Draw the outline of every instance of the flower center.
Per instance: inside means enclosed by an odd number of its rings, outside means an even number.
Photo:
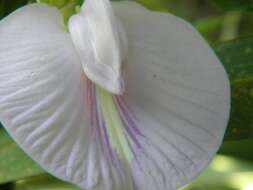
[[[80,13],[71,17],[69,23],[69,29],[73,43],[76,49],[82,63],[83,69],[87,77],[93,82],[113,94],[123,94],[124,90],[124,82],[122,77],[121,68],[123,62],[127,54],[127,39],[124,28],[120,22],[115,16],[109,0],[99,1],[92,1],[90,0],[85,2],[81,8]]]

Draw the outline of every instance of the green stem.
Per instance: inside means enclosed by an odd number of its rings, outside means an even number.
[[[239,25],[241,21],[242,16],[241,12],[237,11],[233,11],[235,12],[230,12],[225,15],[224,20],[224,24],[221,32],[220,39],[222,41],[224,41],[234,39],[237,37],[239,29]]]

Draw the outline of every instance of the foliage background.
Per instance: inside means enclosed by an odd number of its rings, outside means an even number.
[[[216,157],[205,172],[191,184],[183,189],[192,190],[253,190],[253,86],[253,0],[135,0],[153,11],[169,12],[184,18],[193,24],[202,34],[214,49],[229,73],[232,86],[232,103],[231,118],[224,142]],[[73,190],[78,189],[70,185],[59,181],[46,173],[30,159],[26,156],[23,152],[9,137],[3,129],[0,129],[0,190],[7,190]],[[0,20],[21,6],[36,0],[0,0]],[[81,4],[81,0],[41,0],[48,3],[60,2],[62,11],[65,15],[67,21],[69,7],[75,8],[72,2],[78,2]]]

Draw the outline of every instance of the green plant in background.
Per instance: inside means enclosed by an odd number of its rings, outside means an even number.
[[[226,10],[253,10],[253,1],[251,0],[228,0],[230,1],[224,0],[210,0],[210,2],[214,2],[212,3],[216,4],[222,8]]]
[[[1,0],[0,3],[0,18],[2,18],[10,13],[14,11],[18,8],[22,6],[27,4],[27,0],[12,1],[10,4],[10,1],[6,0]]]
[[[64,20],[67,24],[67,22],[69,18],[73,13],[73,12],[77,12],[76,11],[81,4],[82,4],[83,0],[74,0],[68,1],[70,0],[38,0],[39,3],[45,3],[56,7],[61,11],[64,16]]]
[[[218,156],[208,170],[194,183],[185,189],[203,189],[203,184],[206,189],[229,189],[233,188],[249,190],[251,184],[250,181],[253,177],[253,151],[249,149],[253,144],[253,118],[252,114],[253,104],[253,37],[249,36],[242,36],[240,32],[242,21],[252,22],[249,18],[243,19],[244,10],[251,11],[253,8],[253,2],[249,0],[234,0],[228,1],[210,0],[210,7],[219,6],[218,14],[212,17],[199,18],[193,21],[195,25],[211,43],[228,72],[232,86],[232,103],[231,118],[225,138],[224,146],[220,149],[220,154],[225,154],[231,157],[224,157]],[[18,190],[32,189],[37,190],[45,188],[52,189],[61,189],[71,190],[76,188],[67,184],[60,182],[52,177],[42,174],[45,172],[40,168],[23,153],[8,136],[4,130],[0,128],[0,183],[13,182],[12,188]],[[171,11],[177,13],[177,9],[186,1],[162,0],[155,1],[151,0],[135,0],[152,10],[159,11]],[[78,7],[82,2],[78,0],[74,1],[67,1],[41,0],[41,2],[47,3],[58,7],[62,12],[66,22],[73,11],[78,11]],[[3,17],[21,6],[32,2],[30,1],[0,1],[0,16]],[[231,37],[234,40],[223,42],[219,42],[220,39],[224,40],[224,24],[227,27],[236,28]],[[247,178],[249,182],[237,186],[231,182],[238,178],[241,179],[240,176],[246,175],[247,172]],[[222,9],[226,10],[241,10],[240,14],[221,12]],[[216,187],[208,183],[209,180],[213,183],[218,183]],[[21,180],[19,179],[39,175],[40,176]],[[238,160],[231,158],[229,158],[234,156],[243,160]],[[227,164],[230,166],[222,170],[222,167]],[[243,154],[236,154],[238,148]],[[227,26],[227,20],[232,20]],[[220,180],[226,178],[227,182]],[[252,25],[246,27],[252,28]],[[242,159],[247,159],[247,162]]]

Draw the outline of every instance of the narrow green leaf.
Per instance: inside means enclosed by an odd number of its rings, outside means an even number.
[[[41,168],[34,163],[16,144],[7,134],[3,129],[0,129],[0,184],[15,180],[16,179],[22,178],[39,174],[43,172]]]
[[[228,129],[226,133],[225,140],[238,140],[248,138],[253,138],[253,117],[252,113],[253,103],[253,49],[253,38],[247,38],[239,40],[233,41],[221,44],[215,46],[216,51],[221,60],[226,68],[226,69],[229,74],[231,83],[232,97],[231,117]]]
[[[34,177],[21,180],[15,182],[14,187],[13,189],[16,190],[46,190],[44,189],[51,190],[78,190],[80,189],[75,186],[70,184],[59,180],[49,175],[43,174],[45,175],[42,175]]]

